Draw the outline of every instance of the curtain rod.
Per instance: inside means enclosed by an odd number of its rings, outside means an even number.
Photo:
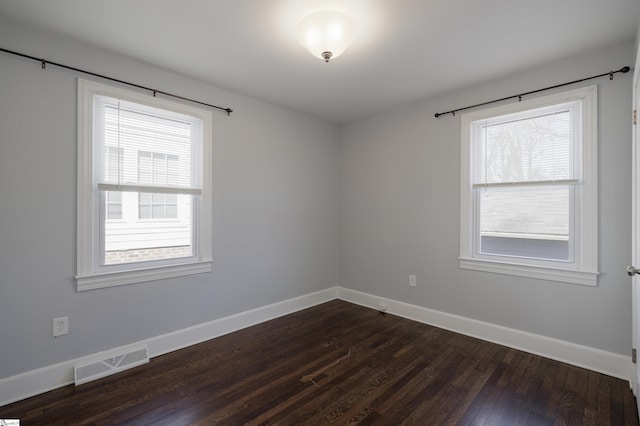
[[[440,113],[436,113],[435,116],[437,118],[443,115],[451,114],[455,117],[455,113],[461,111],[486,105],[516,98],[521,101],[522,96],[528,95],[561,87],[581,82],[606,76],[612,81],[614,74],[619,73],[627,73],[631,70],[629,66],[625,66],[618,70],[577,80],[544,88],[519,94],[498,99],[477,104]]]
[[[226,108],[202,102],[185,97],[173,94],[122,80],[89,71],[66,65],[14,51],[6,49],[0,47],[0,51],[2,52],[37,61],[41,63],[42,69],[45,69],[47,64],[61,68],[85,74],[111,81],[145,90],[152,92],[154,97],[159,94],[182,100],[220,110],[224,111],[229,115],[234,111],[230,108]]]

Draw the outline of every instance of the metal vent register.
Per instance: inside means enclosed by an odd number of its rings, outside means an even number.
[[[141,365],[149,362],[148,349],[144,347],[117,354],[107,358],[75,366],[74,369],[75,384],[76,386],[110,375]]]

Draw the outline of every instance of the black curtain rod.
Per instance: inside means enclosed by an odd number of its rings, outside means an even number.
[[[445,112],[435,114],[436,119],[437,118],[443,115],[451,114],[455,116],[455,113],[461,111],[486,105],[516,98],[521,101],[522,96],[524,96],[561,87],[581,82],[606,76],[612,81],[614,74],[619,73],[627,73],[631,70],[629,66],[625,66],[618,70],[577,80],[544,88],[519,94],[473,105]]]
[[[134,87],[152,92],[154,97],[159,94],[182,100],[220,110],[224,111],[229,115],[234,111],[230,108],[226,108],[202,102],[170,93],[133,83],[99,74],[89,71],[66,65],[39,58],[18,52],[2,48],[0,48],[0,51],[10,54],[40,62],[43,70],[45,69],[47,64],[61,68],[85,74],[122,84]]]

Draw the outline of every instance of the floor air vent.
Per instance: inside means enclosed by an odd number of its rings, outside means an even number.
[[[88,382],[94,380],[123,371],[149,362],[148,350],[145,346],[144,348],[135,349],[107,358],[78,365],[74,367],[75,385],[77,386]]]

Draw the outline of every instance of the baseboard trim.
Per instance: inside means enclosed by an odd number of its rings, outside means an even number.
[[[132,348],[146,345],[149,350],[149,357],[152,358],[264,322],[285,315],[292,313],[333,300],[337,298],[337,287],[327,289],[218,319],[212,321],[108,350],[26,372],[0,380],[0,407],[11,403],[74,383],[74,366],[99,358],[108,358],[115,354],[127,351]]]
[[[337,287],[338,298],[345,301],[378,310],[380,303],[385,303],[388,313],[487,341],[499,344],[601,373],[629,381],[631,384],[632,377],[630,373],[633,369],[630,357],[523,331],[434,310],[345,288]]]
[[[0,407],[39,394],[74,383],[73,371],[74,366],[99,357],[107,358],[114,354],[144,345],[148,346],[150,358],[158,356],[304,309],[337,299],[374,309],[378,309],[380,303],[385,303],[388,313],[542,356],[632,382],[635,372],[630,357],[476,320],[471,319],[340,287],[333,287],[321,291],[286,300],[141,341],[30,371],[0,380]]]

